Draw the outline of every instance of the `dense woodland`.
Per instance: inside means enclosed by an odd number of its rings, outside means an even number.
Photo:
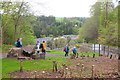
[[[65,18],[60,18],[52,16],[35,16],[31,11],[29,5],[29,3],[25,2],[0,2],[0,5],[3,11],[1,13],[1,17],[0,17],[2,21],[1,20],[2,26],[1,24],[2,38],[3,44],[14,44],[15,40],[19,37],[22,37],[24,45],[29,44],[34,44],[35,42],[35,38],[44,37],[55,37],[65,35],[70,35],[72,34],[79,35],[78,43],[79,42],[84,42],[82,41],[93,43],[97,43],[114,46],[118,46],[118,14],[119,16],[118,10],[119,6],[116,6],[116,8],[112,2],[109,2],[105,3],[99,2],[96,3],[90,8],[91,16],[87,18],[83,17],[73,17],[69,18],[63,17]]]
[[[79,29],[87,18],[83,17],[79,17],[65,18],[67,17],[61,18],[56,18],[53,16],[47,16],[49,17],[43,16],[37,16],[36,22],[35,20],[33,23],[33,28],[35,35],[35,36],[39,37],[43,37],[47,36],[54,37],[65,35],[70,35],[72,34],[77,35],[79,31]]]

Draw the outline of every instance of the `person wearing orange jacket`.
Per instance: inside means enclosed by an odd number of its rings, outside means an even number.
[[[42,53],[46,53],[46,45],[45,41],[43,41],[42,46]]]

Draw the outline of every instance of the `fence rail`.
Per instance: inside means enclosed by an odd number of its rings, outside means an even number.
[[[98,44],[82,44],[82,46],[80,46],[81,50],[84,49],[83,51],[85,52],[90,51],[96,52],[100,54],[104,54],[108,55],[113,54],[120,54],[120,48],[116,47],[109,46]]]

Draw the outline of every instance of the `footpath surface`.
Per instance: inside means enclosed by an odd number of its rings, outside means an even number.
[[[0,59],[5,58],[7,57],[7,53],[0,53]]]
[[[46,53],[46,57],[47,56],[53,57],[51,56],[56,57],[54,56],[61,57],[65,55],[63,54],[58,54]],[[0,59],[5,58],[7,57],[7,53],[0,53]]]

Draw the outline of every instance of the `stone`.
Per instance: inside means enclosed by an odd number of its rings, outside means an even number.
[[[7,57],[17,57],[22,55],[21,52],[22,54],[21,49],[22,48],[18,48],[14,47],[16,48],[10,48],[8,52]]]

